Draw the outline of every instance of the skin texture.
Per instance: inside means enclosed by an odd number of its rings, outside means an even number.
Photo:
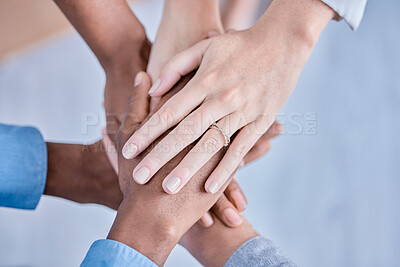
[[[268,10],[255,26],[245,31],[227,33],[201,42],[171,59],[161,72],[159,81],[155,83],[148,93],[153,97],[159,97],[169,90],[182,76],[198,68],[196,75],[183,89],[172,98],[129,139],[124,148],[126,158],[130,159],[135,157],[151,143],[168,129],[177,125],[153,150],[138,166],[134,175],[136,181],[142,184],[148,182],[159,169],[189,144],[201,137],[200,142],[165,179],[164,184],[169,184],[170,179],[179,177],[180,185],[172,190],[164,186],[166,192],[172,194],[179,192],[198,170],[218,151],[223,147],[224,143],[220,132],[208,128],[213,122],[217,122],[226,134],[231,137],[237,135],[235,140],[231,144],[223,159],[205,184],[205,190],[211,193],[216,193],[237,168],[246,154],[270,127],[290,95],[319,35],[325,26],[334,17],[334,12],[319,0],[303,0],[294,2],[290,0],[278,0],[273,2]],[[149,169],[150,173],[146,178],[135,175],[144,165]],[[168,147],[170,148],[165,152],[159,148]],[[205,146],[209,146],[210,150],[201,150]]]
[[[48,159],[48,168],[46,184],[44,194],[63,198],[80,203],[95,203],[107,206],[113,209],[117,209],[122,201],[122,193],[119,187],[118,178],[113,169],[106,155],[104,147],[100,141],[91,145],[62,144],[54,143],[47,143]]]

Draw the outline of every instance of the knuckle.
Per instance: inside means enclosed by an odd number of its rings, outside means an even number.
[[[233,171],[229,170],[226,165],[222,165],[218,167],[220,172],[220,176],[222,181],[225,181],[229,178]]]
[[[247,146],[243,144],[240,144],[238,145],[234,148],[233,149],[232,154],[235,159],[239,159],[241,160],[246,154],[248,150],[248,148]]]
[[[174,108],[170,106],[166,106],[160,113],[160,121],[163,123],[171,123],[173,122],[174,114]]]
[[[204,142],[203,144],[205,151],[210,152],[215,152],[219,150],[222,146],[222,144],[220,140],[215,135],[211,135],[206,137]]]
[[[239,102],[239,97],[236,88],[231,88],[229,89],[224,91],[221,95],[221,100],[222,102],[233,106],[237,106]]]
[[[188,142],[192,140],[195,134],[194,128],[191,126],[181,126],[183,127],[178,127],[175,134],[175,141],[180,142]]]
[[[154,153],[152,153],[148,155],[148,160],[153,163],[159,166],[161,166],[163,162],[162,161],[161,157],[158,155]]]

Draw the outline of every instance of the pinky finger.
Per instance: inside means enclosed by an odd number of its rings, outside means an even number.
[[[236,137],[230,146],[223,158],[220,162],[217,167],[212,173],[206,182],[205,187],[206,191],[213,194],[219,191],[219,190],[226,182],[229,178],[232,173],[238,168],[244,157],[254,145],[261,136],[258,134],[249,134],[250,130],[249,128],[253,126],[251,123],[240,130],[239,134]]]

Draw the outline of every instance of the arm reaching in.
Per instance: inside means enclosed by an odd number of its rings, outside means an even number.
[[[132,12],[129,6],[125,0],[55,0],[56,3],[72,24],[78,31],[94,53],[105,71],[106,77],[106,83],[104,93],[104,104],[106,113],[107,125],[107,131],[112,140],[114,141],[116,133],[123,117],[125,105],[131,91],[134,87],[134,80],[137,73],[146,69],[151,47],[150,43],[147,38],[144,27]]]
[[[149,92],[152,97],[159,97],[169,90],[182,76],[198,68],[194,78],[178,93],[171,98],[140,128],[131,136],[124,146],[123,152],[124,158],[131,159],[138,155],[169,128],[176,127],[158,143],[136,167],[133,175],[137,183],[146,184],[160,168],[189,144],[200,138],[195,146],[164,180],[164,185],[170,184],[172,179],[179,180],[179,185],[173,188],[163,187],[168,194],[178,193],[200,168],[216,153],[227,144],[226,139],[236,136],[229,146],[226,154],[205,184],[205,190],[210,193],[216,193],[238,167],[243,158],[256,142],[270,127],[291,93],[314,45],[325,26],[334,16],[335,12],[319,0],[303,0],[294,2],[290,0],[276,0],[270,7],[258,23],[248,30],[228,33],[200,42],[191,48],[182,52],[170,60]],[[148,175],[136,175],[143,166],[149,169]],[[213,123],[217,123],[221,131],[209,128]]]

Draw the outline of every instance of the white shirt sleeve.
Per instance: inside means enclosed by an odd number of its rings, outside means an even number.
[[[360,23],[362,19],[367,0],[321,0],[330,7],[342,18],[346,21],[353,30],[356,30],[360,24]]]

